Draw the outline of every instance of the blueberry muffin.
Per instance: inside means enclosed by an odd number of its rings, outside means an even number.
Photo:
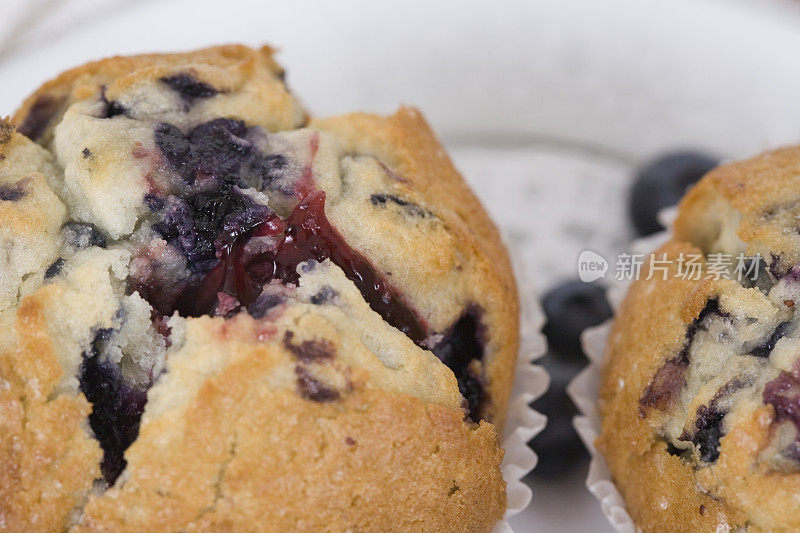
[[[490,220],[418,112],[405,107],[389,117],[360,114],[312,120],[288,90],[270,49],[224,46],[189,53],[110,58],[66,72],[37,90],[11,119],[0,122],[0,518],[0,528],[11,531],[151,531],[234,530],[285,531],[490,530],[505,510],[505,486],[499,467],[503,452],[499,445],[518,347],[518,303],[508,257]]]
[[[633,283],[619,313],[609,339],[600,395],[602,431],[597,443],[637,525],[644,531],[733,530],[765,531],[798,530],[800,521],[800,345],[800,148],[788,148],[714,169],[681,202],[672,240],[653,255],[649,264],[670,270]],[[682,258],[700,256],[701,276],[687,276]]]

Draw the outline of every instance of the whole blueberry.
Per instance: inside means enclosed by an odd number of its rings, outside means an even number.
[[[645,164],[637,173],[629,197],[629,206],[631,220],[638,234],[644,236],[660,231],[664,229],[657,219],[658,212],[663,208],[677,204],[689,188],[707,173],[718,165],[719,158],[698,152],[685,150],[667,153]]]
[[[536,477],[551,477],[565,472],[588,455],[572,424],[573,417],[577,414],[577,410],[566,392],[567,385],[584,366],[578,361],[565,359],[552,351],[538,361],[548,372],[551,380],[549,388],[544,395],[532,403],[532,407],[547,417],[547,426],[529,444],[538,455],[538,463],[532,474]]]
[[[543,305],[546,321],[543,331],[547,338],[550,349],[557,353],[563,358],[581,362],[585,361],[580,343],[580,334],[587,328],[598,325],[611,317],[612,311],[605,297],[605,291],[602,285],[574,280],[559,285],[548,292],[543,299]]]

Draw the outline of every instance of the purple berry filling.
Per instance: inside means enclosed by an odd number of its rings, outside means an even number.
[[[105,93],[103,90],[102,101],[104,102],[105,106],[100,117],[101,118],[113,118],[120,115],[127,116],[128,110],[121,104],[119,102],[106,100]]]
[[[696,320],[687,328],[685,344],[680,353],[668,361],[659,369],[639,400],[639,415],[646,418],[649,407],[665,411],[671,408],[686,382],[686,372],[690,362],[689,354],[693,340],[697,332],[708,328],[707,319],[714,316],[729,318],[730,314],[720,309],[717,298],[711,298]],[[709,403],[698,407],[693,431],[684,431],[677,440],[693,443],[699,451],[701,461],[709,463],[718,460],[720,440],[725,436],[722,423],[728,409],[719,407],[724,399],[737,390],[753,384],[752,378],[742,376],[732,380],[720,388]],[[763,403],[774,406],[777,422],[792,421],[800,432],[800,381],[794,373],[782,372],[777,378],[767,384],[763,393]],[[772,332],[758,345],[750,351],[748,355],[761,359],[769,358],[779,340],[793,333],[793,322],[785,321],[778,324]],[[800,452],[800,438],[795,448]],[[678,450],[676,455],[682,455],[684,451]],[[792,271],[782,276],[794,275]]]
[[[718,459],[720,452],[720,440],[725,434],[721,423],[728,411],[719,405],[733,393],[741,388],[752,384],[752,380],[735,378],[721,387],[707,405],[702,405],[697,408],[694,426],[696,430],[692,433],[685,432],[677,439],[686,442],[691,442],[699,449],[701,462],[713,462]]]
[[[185,317],[213,314],[222,306],[228,314],[244,308],[259,318],[281,301],[276,295],[262,295],[263,286],[275,281],[290,285],[298,282],[297,266],[305,262],[330,260],[339,266],[360,291],[372,309],[422,347],[433,333],[406,300],[365,257],[353,249],[325,217],[325,193],[317,190],[291,190],[299,201],[284,221],[273,211],[242,192],[248,181],[241,176],[256,177],[258,187],[269,189],[287,163],[282,155],[262,155],[249,140],[251,131],[240,120],[218,119],[197,126],[187,134],[171,124],[159,124],[155,131],[155,140],[169,167],[197,192],[164,198],[149,193],[144,202],[160,219],[152,226],[155,232],[184,255],[191,275],[169,287],[165,280],[151,279],[131,283],[131,290],[136,290],[154,306],[160,316],[169,316],[176,310]],[[473,306],[447,331],[432,351],[454,371],[469,406],[469,414],[475,421],[488,399],[482,376],[477,375],[472,360],[482,360],[484,345],[480,310]],[[379,207],[391,202],[419,216],[427,216],[427,211],[403,199],[388,195],[374,195],[370,201]],[[299,387],[307,397],[326,397],[307,374],[298,374]],[[336,296],[322,291],[311,300],[318,305]]]
[[[263,189],[270,189],[277,190],[287,195],[294,194],[289,185],[280,183],[282,172],[287,166],[287,161],[285,157],[279,154],[273,154],[264,156],[260,155],[249,162],[248,173],[254,177],[258,185]]]
[[[138,435],[140,421],[146,401],[146,390],[135,388],[125,381],[118,366],[102,358],[97,349],[98,340],[112,333],[110,330],[101,330],[97,335],[94,348],[91,353],[84,354],[84,359],[79,374],[80,389],[92,405],[92,412],[89,416],[89,423],[104,452],[101,467],[103,477],[107,483],[113,484],[127,464],[123,452],[131,445]]]
[[[155,142],[165,157],[168,167],[174,171],[188,184],[194,184],[197,179],[207,176],[232,179],[241,185],[245,182],[244,177],[252,178],[262,188],[272,188],[273,182],[277,183],[281,172],[286,166],[286,158],[278,154],[261,154],[247,138],[251,135],[251,129],[246,127],[242,121],[226,118],[220,118],[202,124],[196,127],[187,135],[174,125],[165,123],[158,125],[155,130]],[[282,191],[289,195],[293,191]]]
[[[237,192],[232,185],[226,182],[216,190],[198,193],[185,199],[174,196],[168,197],[164,206],[163,220],[153,225],[153,229],[163,238],[183,251],[193,271],[202,272],[209,270],[209,262],[216,263],[217,252],[222,248],[229,245],[252,230],[266,220],[276,218],[274,212],[266,206],[256,203],[248,197]]]
[[[155,131],[155,142],[164,155],[170,168],[181,176],[186,183],[193,184],[197,178],[202,175],[220,177],[238,173],[253,151],[253,145],[244,138],[248,131],[243,122],[234,119],[220,118],[199,125],[186,135],[174,125],[165,123],[158,125]]]

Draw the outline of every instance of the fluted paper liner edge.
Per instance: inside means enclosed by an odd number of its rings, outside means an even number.
[[[573,420],[574,427],[590,453],[591,459],[586,482],[587,489],[599,500],[603,512],[614,529],[621,533],[631,533],[639,531],[626,509],[624,499],[614,484],[604,458],[595,447],[594,443],[600,431],[600,418],[597,409],[597,402],[601,371],[608,338],[613,325],[613,318],[601,325],[585,330],[581,337],[582,346],[590,362],[568,385],[567,391],[580,413]],[[650,253],[669,238],[668,232],[663,232],[650,237],[634,241],[631,246],[631,251],[637,253]],[[613,281],[607,292],[607,297],[615,313],[626,293],[630,282],[621,282]]]
[[[546,342],[541,330],[544,320],[544,315],[538,303],[538,296],[533,284],[527,280],[525,270],[513,245],[509,245],[509,239],[505,239],[511,257],[518,286],[521,307],[520,326],[520,349],[503,438],[503,446],[505,453],[501,466],[503,477],[507,485],[507,509],[503,520],[495,526],[494,533],[505,533],[513,531],[507,520],[527,508],[533,497],[531,489],[523,482],[523,478],[534,468],[537,462],[537,456],[526,443],[545,428],[546,417],[532,409],[528,404],[546,392],[549,382],[549,376],[541,366],[530,364],[546,353]]]

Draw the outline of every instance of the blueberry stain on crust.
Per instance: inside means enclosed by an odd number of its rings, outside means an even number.
[[[323,305],[328,303],[335,299],[338,293],[330,286],[323,287],[316,293],[310,298],[310,302],[315,305]]]
[[[317,402],[323,403],[337,400],[340,396],[338,391],[329,387],[316,378],[302,365],[297,365],[295,369],[298,391],[302,397]]]
[[[374,194],[369,198],[373,206],[382,207],[390,203],[394,204],[404,209],[409,215],[421,218],[432,216],[432,214],[426,209],[412,202],[391,194]]]
[[[265,293],[260,295],[260,296],[248,306],[247,311],[253,318],[260,319],[264,317],[270,310],[284,303],[285,299],[282,295]]]
[[[65,259],[60,257],[56,260],[50,265],[48,267],[45,272],[44,277],[45,281],[58,276],[61,272],[65,263]]]
[[[293,342],[294,334],[292,331],[286,331],[284,335],[283,342],[284,346],[300,361],[307,364],[324,362],[335,358],[335,348],[333,344],[326,339],[316,340],[305,340],[299,343]]]
[[[13,202],[20,201],[28,195],[28,183],[30,182],[30,178],[25,178],[13,184],[0,184],[0,201]]]
[[[763,404],[774,407],[775,423],[791,422],[797,430],[797,437],[791,448],[795,452],[800,450],[800,381],[797,371],[791,372],[782,371],[775,379],[766,384],[762,397]]]
[[[649,407],[664,411],[672,406],[685,382],[685,375],[689,362],[683,355],[683,350],[680,355],[668,360],[659,368],[639,400],[639,418],[646,418]]]
[[[34,141],[38,141],[44,133],[57,112],[58,112],[64,100],[47,95],[41,95],[33,104],[20,125],[18,126],[17,131]]]
[[[68,222],[61,228],[64,235],[66,244],[77,249],[83,249],[89,247],[97,247],[104,248],[108,245],[106,237],[95,225],[76,222]]]
[[[679,354],[668,360],[659,368],[639,399],[639,418],[646,418],[648,409],[653,408],[663,411],[668,410],[673,404],[686,382],[686,371],[689,365],[689,352],[694,337],[699,330],[705,327],[705,322],[708,317],[715,315],[724,316],[728,314],[721,310],[717,298],[708,299],[706,304],[696,319],[688,326],[685,336],[685,342]]]
[[[772,351],[779,340],[791,333],[793,327],[792,323],[788,321],[784,321],[778,325],[766,341],[751,351],[751,355],[756,357],[765,358],[769,357]]]
[[[197,98],[209,98],[219,93],[215,88],[208,84],[200,81],[190,73],[179,73],[177,74],[161,78],[160,81],[166,84],[171,89],[179,94],[183,99],[191,101]]]

